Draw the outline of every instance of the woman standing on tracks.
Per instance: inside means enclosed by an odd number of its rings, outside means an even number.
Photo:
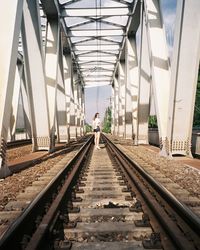
[[[101,124],[99,117],[99,113],[96,113],[93,120],[93,130],[95,134],[94,143],[95,143],[95,147],[98,149],[100,149],[99,145],[100,133],[100,122]]]

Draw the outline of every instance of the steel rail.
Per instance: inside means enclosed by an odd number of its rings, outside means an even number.
[[[78,170],[81,165],[82,161],[90,148],[93,140],[93,136],[90,136],[89,138],[76,154],[65,167],[65,168],[58,173],[51,181],[36,197],[22,213],[9,227],[7,231],[4,233],[0,239],[0,249],[23,249],[28,247],[27,242],[33,244],[30,249],[42,249],[39,245],[44,243],[43,241],[47,233],[49,228],[53,222],[53,218],[60,207],[62,202],[63,195],[67,192],[71,184],[75,177]],[[34,236],[38,231],[39,229],[40,237],[36,240],[37,242],[32,243],[32,235]],[[50,225],[40,224],[48,217]],[[38,228],[36,225],[36,221],[38,217],[40,221]],[[61,190],[61,196],[59,191],[56,195],[57,190]],[[22,242],[25,242],[25,246],[22,247]],[[43,233],[41,235],[41,227]]]
[[[18,140],[7,142],[7,149],[15,148],[16,147],[28,145],[32,143],[32,140],[30,139],[21,139],[23,140]]]
[[[190,229],[194,234],[195,239],[200,245],[200,218],[191,211],[187,206],[183,204],[171,193],[167,189],[144,170],[141,166],[131,159],[126,155],[115,145],[104,135],[103,137],[107,143],[108,147],[112,153],[118,160],[126,171],[134,183],[134,185],[138,187],[144,199],[147,201],[156,217],[159,218],[159,222],[163,227],[163,228],[172,240],[178,249],[188,250],[189,249],[195,249],[187,244],[189,240],[180,233],[180,227],[176,226],[174,222],[167,217],[165,212],[161,207],[162,212],[156,209],[160,206],[155,199],[149,198],[150,193],[144,185],[140,184],[141,180],[137,177],[136,172],[152,187],[154,192],[159,194],[159,195],[171,208],[184,222]]]

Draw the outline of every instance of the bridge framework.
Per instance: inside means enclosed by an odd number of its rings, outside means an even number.
[[[0,31],[1,35],[0,48],[0,177],[4,177],[10,174],[6,160],[6,144],[9,136],[14,140],[15,134],[19,100],[23,107],[24,122],[27,135],[33,139],[33,151],[42,150],[54,151],[56,141],[67,143],[84,134],[85,107],[84,90],[84,73],[87,68],[95,74],[91,61],[82,65],[75,54],[75,47],[87,41],[98,40],[117,45],[117,41],[111,40],[100,34],[82,41],[77,40],[72,46],[70,39],[74,31],[66,28],[65,18],[69,15],[67,11],[68,6],[76,2],[72,0],[62,6],[59,1],[35,0],[9,0],[0,2]],[[132,140],[134,145],[148,144],[148,122],[151,106],[155,105],[155,113],[157,117],[161,151],[161,155],[170,157],[175,154],[191,156],[190,148],[196,88],[200,57],[200,2],[195,0],[183,1],[178,1],[174,40],[173,56],[171,61],[169,57],[161,8],[159,0],[136,0],[131,3],[120,1],[128,10],[128,20],[126,26],[112,23],[115,28],[123,28],[123,38],[110,83],[112,87],[112,134]],[[98,70],[103,72],[99,79],[105,79],[105,84],[109,75],[109,64],[112,69],[112,64],[102,60],[108,56],[116,57],[115,53],[101,50],[101,63]],[[111,25],[111,21],[106,20],[99,12],[95,20],[92,16],[86,22],[74,25],[73,29],[91,22],[98,22],[99,20],[106,25]],[[91,76],[86,75],[88,84],[94,80]],[[79,56],[89,53],[91,57],[93,51],[86,52],[82,51]],[[19,53],[19,44],[23,45],[23,53]]]

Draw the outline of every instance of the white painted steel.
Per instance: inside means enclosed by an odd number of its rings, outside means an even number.
[[[27,86],[25,76],[25,70],[23,65],[22,77],[21,82],[21,87],[20,91],[22,103],[24,118],[25,130],[26,134],[26,138],[28,139],[32,138],[32,136],[31,121],[30,114],[29,103],[27,90]]]
[[[0,44],[0,102],[0,178],[7,176],[10,172],[6,165],[6,148],[7,136],[10,119],[12,102],[13,88],[14,84],[15,74],[17,59],[17,52],[19,37],[22,16],[23,0],[10,0],[6,1],[0,1],[0,31],[1,35]]]
[[[178,154],[191,156],[191,142],[194,106],[196,94],[197,79],[198,75],[200,56],[200,1],[193,0],[187,1],[182,1],[178,1],[175,29],[174,45],[172,63],[172,76],[171,80],[172,84],[170,95],[169,111],[168,118],[168,131],[169,151],[169,155]]]
[[[125,63],[124,61],[120,61],[119,65],[119,69],[118,73],[119,73],[118,77],[119,83],[119,135],[120,137],[124,137],[125,135],[125,102]]]
[[[76,82],[78,78],[77,77],[77,73],[73,71],[72,80],[71,90],[70,97],[70,139],[76,140],[77,138],[77,127],[76,110],[76,104],[75,100],[76,96],[75,89],[75,82]]]
[[[111,133],[114,134],[115,128],[115,111],[116,113],[115,104],[115,99],[114,101],[115,96],[115,92],[114,83],[112,86],[112,90],[111,105]]]
[[[64,81],[64,76],[63,57],[63,45],[61,39],[59,39],[59,52],[58,56],[57,75],[57,84],[56,99],[57,123],[57,141],[59,142],[63,142],[68,143],[69,140],[68,135],[67,119],[66,102],[66,95]]]
[[[119,85],[118,78],[115,77],[114,80],[114,112],[113,110],[114,116],[114,135],[117,135],[115,136],[119,135]]]
[[[63,59],[64,75],[65,92],[66,98],[66,106],[67,124],[68,136],[68,140],[70,140],[70,120],[71,102],[71,97],[72,79],[72,60],[71,55],[70,53],[66,53],[63,55]]]
[[[74,95],[75,109],[75,113],[76,129],[76,136],[79,137],[80,137],[80,132],[81,134],[80,127],[80,105],[79,100],[80,102],[79,96],[80,92],[79,94],[79,88],[80,84],[77,78],[75,78],[74,87]]]
[[[135,37],[129,37],[126,41],[125,59],[126,63],[126,95],[126,105],[125,110],[126,108],[125,129],[125,137],[128,139],[134,139],[134,142],[137,143],[137,124],[138,102],[138,88],[139,84],[138,67],[138,61],[137,57],[136,44]]]
[[[46,45],[45,52],[45,71],[47,91],[47,96],[49,111],[50,134],[51,140],[51,150],[53,150],[55,146],[55,129],[56,131],[55,123],[56,113],[57,91],[57,84],[58,70],[59,56],[60,34],[60,24],[58,20],[58,17],[56,17],[48,21],[47,28]]]
[[[43,50],[41,36],[41,26],[39,14],[39,5],[37,0],[26,0],[24,6],[23,12],[22,27],[22,39],[24,55],[25,68],[25,72],[29,105],[31,119],[31,123],[33,140],[33,150],[49,150],[50,148],[49,120],[47,99],[46,90],[44,70],[44,63]]]
[[[15,76],[14,86],[12,102],[11,114],[10,121],[9,133],[11,134],[7,135],[10,137],[10,141],[12,141],[16,139],[15,136],[17,120],[18,110],[19,106],[20,88],[22,76],[23,65],[22,67],[21,63],[17,63],[16,67]]]
[[[148,121],[150,110],[150,100],[151,80],[150,64],[149,55],[148,44],[146,30],[145,24],[145,20],[143,19],[142,40],[140,46],[142,46],[141,49],[141,63],[140,76],[139,74],[140,80],[140,87],[138,105],[138,144],[148,144]]]
[[[145,8],[145,17],[147,25],[147,33],[150,55],[150,61],[152,77],[152,84],[155,101],[156,110],[160,141],[161,145],[161,155],[168,156],[168,144],[166,140],[167,136],[168,113],[170,93],[170,75],[171,77],[168,52],[165,33],[160,6],[160,0],[144,0]]]

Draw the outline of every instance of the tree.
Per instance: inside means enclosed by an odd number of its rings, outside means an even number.
[[[92,126],[87,123],[85,123],[85,129],[86,133],[91,132],[92,132]]]
[[[105,112],[103,124],[103,128],[102,131],[106,133],[111,133],[111,128],[112,114],[111,109],[112,108],[108,107]]]
[[[200,128],[200,70],[199,68],[198,83],[197,82],[196,98],[194,111],[193,128]],[[157,120],[156,116],[150,116],[149,119],[149,127],[152,128],[157,128]]]
[[[200,68],[199,70],[198,81],[197,85],[196,98],[195,104],[194,115],[193,123],[193,127],[197,127],[200,128]]]
[[[152,116],[149,116],[149,122],[148,127],[151,128],[158,128],[157,123],[157,119],[156,115]]]

